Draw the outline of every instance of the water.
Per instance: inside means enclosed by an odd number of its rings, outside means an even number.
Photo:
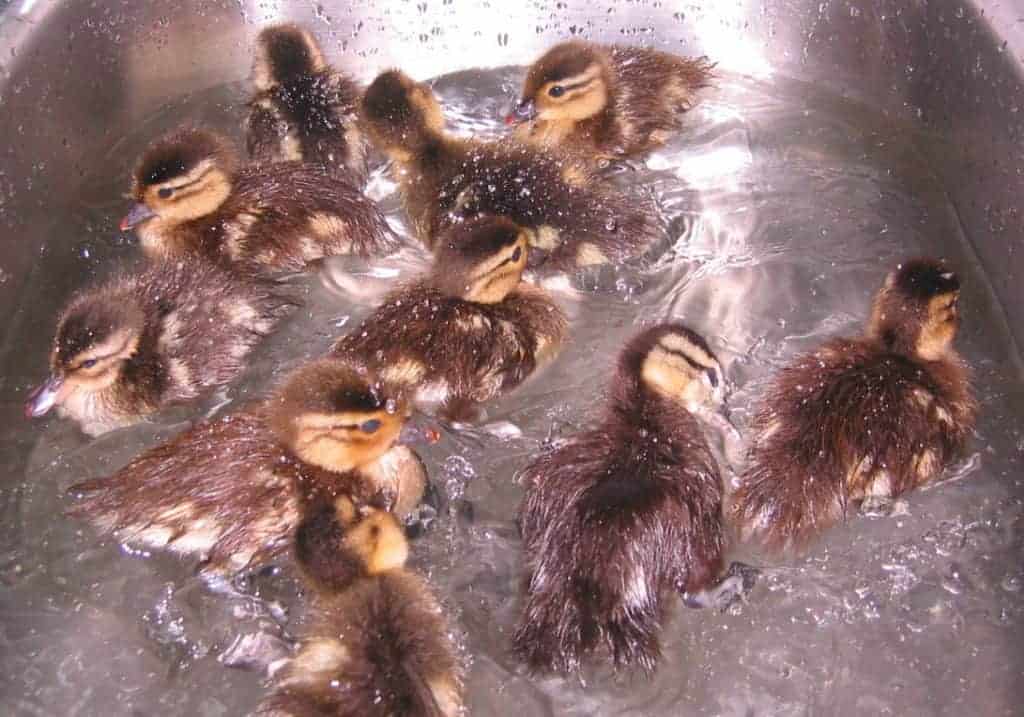
[[[479,431],[448,438],[422,453],[451,510],[413,547],[413,563],[427,575],[444,603],[467,662],[467,700],[472,714],[577,715],[1017,714],[1021,700],[1019,648],[1024,636],[1021,455],[1024,445],[1020,359],[930,161],[944,151],[943,143],[820,88],[783,78],[761,81],[726,75],[689,117],[685,131],[648,160],[617,168],[619,180],[651,186],[674,230],[671,247],[652,269],[602,273],[587,280],[598,290],[559,294],[573,320],[572,339],[554,365],[512,395],[488,407],[486,420],[513,422],[523,436],[504,440]],[[983,410],[971,455],[943,484],[911,496],[899,516],[857,518],[831,532],[808,556],[767,563],[749,601],[721,613],[678,608],[664,633],[665,660],[653,681],[614,677],[598,666],[579,679],[529,679],[508,653],[508,637],[516,616],[519,548],[513,521],[521,493],[515,477],[544,440],[588,427],[618,348],[642,324],[679,317],[706,336],[726,366],[733,419],[743,429],[760,379],[831,335],[857,333],[882,277],[901,257],[920,253],[943,255],[957,266],[964,283],[961,350],[972,365]],[[239,635],[287,638],[301,624],[304,604],[288,567],[238,585],[248,597],[213,596],[193,575],[191,566],[161,555],[135,556],[61,516],[67,485],[114,470],[141,450],[181,430],[196,410],[175,409],[146,424],[89,442],[61,421],[9,426],[3,437],[9,478],[0,492],[0,701],[11,714],[244,715],[265,693],[259,673],[226,667],[218,660]],[[83,280],[137,255],[115,232],[131,162],[150,137],[188,117],[238,134],[243,88],[231,86],[184,98],[111,147],[96,148],[96,173],[83,190],[79,211],[58,220],[38,277],[39,295],[61,299]],[[238,384],[198,408],[234,407],[259,393],[287,369],[318,353],[373,306],[374,290],[355,298],[337,284],[353,263],[336,260],[319,276],[297,278],[308,304],[256,353],[253,367]],[[520,82],[521,69],[448,75],[435,83],[455,131],[494,134]],[[24,302],[13,322],[34,365],[5,379],[21,400],[30,383],[42,377],[55,306],[50,300]],[[426,260],[415,248],[368,268],[410,279]],[[392,185],[378,169],[370,188],[400,224]]]

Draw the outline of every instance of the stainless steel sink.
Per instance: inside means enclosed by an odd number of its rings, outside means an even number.
[[[478,3],[467,0],[294,2],[280,0],[87,2],[0,0],[0,305],[5,307],[0,345],[0,443],[5,477],[0,486],[0,702],[4,714],[237,714],[255,706],[263,689],[259,675],[217,662],[239,633],[294,629],[304,604],[285,570],[239,587],[245,596],[213,596],[173,559],[126,555],[60,515],[73,480],[114,470],[138,450],[180,428],[189,411],[92,443],[56,422],[30,426],[20,413],[27,391],[43,374],[54,314],[70,291],[138,253],[117,228],[128,169],[146,138],[184,119],[214,123],[235,132],[255,35],[267,23],[290,19],[314,29],[331,59],[365,81],[391,65],[431,79],[459,116],[497,116],[495,103],[513,96],[521,67],[558,39],[579,35],[601,41],[647,44],[716,60],[723,80],[671,150],[650,164],[652,182],[692,172],[687,202],[669,208],[691,219],[680,235],[679,265],[582,299],[604,317],[589,322],[583,307],[575,341],[548,375],[494,413],[524,427],[525,440],[441,446],[425,457],[451,501],[475,505],[474,518],[444,518],[413,552],[449,607],[467,660],[468,703],[473,715],[1019,714],[1024,698],[1024,594],[1021,376],[1024,170],[1024,0],[778,0]],[[679,610],[667,633],[670,656],[654,683],[616,679],[599,670],[579,680],[531,679],[506,652],[517,587],[514,474],[549,431],[579,426],[596,401],[615,347],[639,320],[684,315],[727,357],[739,406],[756,393],[756,378],[830,332],[855,330],[876,282],[902,250],[948,247],[973,278],[974,312],[963,336],[985,407],[975,452],[949,483],[909,499],[909,516],[855,519],[807,556],[767,566],[747,603],[720,613]],[[781,164],[809,162],[844,141],[848,166],[868,167],[873,194],[841,203],[844,227],[862,227],[875,243],[857,246],[857,233],[814,243],[844,189],[791,195],[814,206],[811,220],[757,244],[784,220],[784,200],[745,180],[721,184],[722,160],[740,156],[743,167]],[[280,364],[314,354],[345,317],[366,311],[358,302],[331,302],[311,283],[312,311],[285,334],[232,399],[258,394]],[[795,119],[770,131],[749,116],[729,118],[752,95],[771,105],[776,89]],[[727,238],[738,238],[756,257],[714,264],[731,249]],[[777,272],[771,256],[807,244]],[[831,293],[828,319],[814,313],[814,298]],[[480,103],[458,89],[464,80],[480,90]],[[504,68],[480,75],[450,75],[471,68]],[[276,602],[293,607],[291,620],[276,612]],[[858,223],[858,206],[880,223]]]

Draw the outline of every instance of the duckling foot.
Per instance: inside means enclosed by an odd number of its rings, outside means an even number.
[[[755,584],[760,571],[753,567],[742,563],[734,562],[730,567],[723,579],[715,586],[696,593],[684,593],[683,602],[688,607],[696,609],[710,607],[720,611],[725,611],[735,603],[745,601]]]
[[[228,667],[268,672],[274,664],[289,657],[292,653],[291,646],[281,638],[265,632],[239,634],[217,659],[222,664]]]
[[[904,515],[909,515],[908,505],[905,501],[885,496],[868,496],[861,503],[859,509],[859,513],[865,517],[878,518],[889,518]]]

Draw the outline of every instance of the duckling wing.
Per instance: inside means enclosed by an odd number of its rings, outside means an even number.
[[[621,431],[607,424],[605,429],[580,436],[571,443],[538,459],[525,472],[526,495],[519,515],[528,572],[527,594],[513,640],[516,652],[535,670],[574,671],[586,655],[600,648],[607,649],[617,667],[635,665],[649,672],[655,668],[660,656],[659,631],[666,614],[664,591],[699,589],[720,572],[724,542],[721,523],[721,484],[705,445],[691,457],[685,440],[674,446],[664,440],[656,442],[635,431]],[[699,448],[703,439],[696,433],[691,444]]]
[[[974,420],[975,404],[968,391],[964,369],[950,362],[924,363],[884,352],[868,342],[836,340],[782,370],[768,386],[753,425],[755,437],[747,467],[731,508],[745,537],[758,539],[774,549],[803,545],[846,514],[847,504],[870,495],[896,497],[934,478],[948,463],[961,455]]]
[[[293,162],[281,162],[247,169],[240,173],[233,193],[222,210],[221,235],[221,250],[231,262],[279,270],[301,271],[309,263],[330,256],[345,254],[367,256],[387,253],[397,246],[398,239],[375,204],[347,177],[318,165]]]
[[[262,413],[244,411],[199,425],[148,451],[109,477],[86,481],[73,486],[70,491],[82,496],[66,513],[89,521],[100,531],[127,543],[153,549],[165,549],[183,556],[207,559],[214,567],[235,571],[258,559],[270,558],[285,546],[298,519],[299,508],[294,488],[296,465],[277,448]]]

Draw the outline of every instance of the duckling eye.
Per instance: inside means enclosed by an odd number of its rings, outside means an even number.
[[[381,426],[381,421],[377,419],[371,419],[361,424],[360,429],[365,433],[371,434],[376,432]]]
[[[172,196],[174,192],[174,189],[169,187],[163,187],[158,190],[158,197],[166,199]]]
[[[81,368],[90,369],[97,365],[98,361],[97,359],[88,359],[83,361],[80,366]]]
[[[565,92],[565,87],[559,85],[555,85],[549,89],[548,94],[552,97],[557,98],[563,96]]]
[[[511,257],[512,262],[517,262],[521,259],[522,255],[522,248],[517,246]]]

